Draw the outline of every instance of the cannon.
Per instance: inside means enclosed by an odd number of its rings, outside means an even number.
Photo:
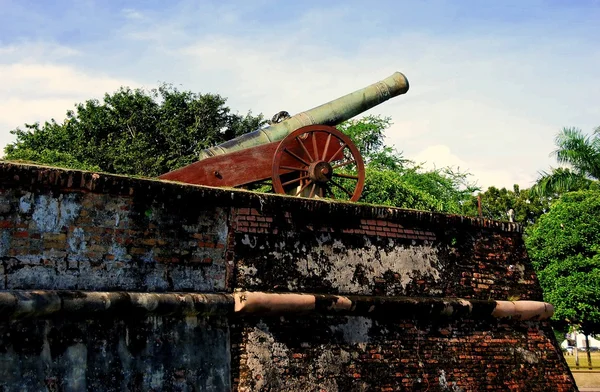
[[[273,192],[308,198],[331,198],[355,201],[359,199],[364,186],[365,173],[363,160],[357,148],[350,138],[338,130],[335,126],[396,96],[406,93],[410,87],[406,78],[400,71],[383,80],[314,108],[290,117],[286,112],[279,112],[280,123],[276,117],[269,126],[241,136],[216,146],[201,151],[197,162],[159,176],[160,179],[218,187],[250,187],[270,180]]]

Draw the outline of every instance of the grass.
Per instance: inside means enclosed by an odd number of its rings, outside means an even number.
[[[587,352],[579,352],[579,370],[588,370],[587,356]],[[591,352],[592,364],[592,369],[600,371],[600,352]],[[577,370],[575,363],[575,355],[568,355],[565,353],[563,353],[569,367],[573,370]]]

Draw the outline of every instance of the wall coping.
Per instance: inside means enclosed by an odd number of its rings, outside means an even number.
[[[263,194],[240,189],[203,186],[149,178],[129,176],[60,168],[48,166],[1,161],[0,166],[0,186],[6,188],[18,188],[28,191],[50,190],[56,192],[75,192],[105,194],[130,197],[161,203],[162,207],[167,208],[189,203],[197,204],[200,199],[204,205],[210,203],[216,206],[244,208],[253,208],[260,212],[280,214],[285,211],[295,217],[306,217],[306,213],[334,223],[338,218],[381,219],[398,222],[411,221],[420,226],[432,226],[438,229],[450,228],[457,229],[473,228],[490,230],[496,232],[523,233],[523,227],[518,223],[501,221],[450,214],[437,213],[362,203],[309,199],[276,194]]]

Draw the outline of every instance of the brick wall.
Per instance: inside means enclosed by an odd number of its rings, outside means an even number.
[[[74,191],[47,186],[42,188],[6,186],[0,190],[1,219],[0,250],[4,279],[0,280],[0,289],[71,289],[94,290],[167,291],[225,291],[225,245],[227,237],[227,212],[221,208],[199,203],[183,208],[178,202],[178,194],[172,194],[170,201],[147,197],[147,190],[141,182],[123,189],[129,179],[114,177],[112,185],[113,193],[92,193],[85,186],[88,174],[73,172],[67,178],[68,189],[74,189],[76,184],[81,187]],[[40,182],[31,185],[44,185],[43,176]],[[24,181],[25,172],[18,177]]]
[[[408,320],[397,316],[382,320],[362,317],[330,317],[301,319],[291,318],[266,318],[254,320],[239,327],[244,349],[239,376],[239,391],[276,390],[301,391],[472,391],[483,390],[504,391],[508,390],[527,391],[573,390],[572,380],[565,374],[559,352],[555,350],[551,329],[544,323],[510,323],[463,320],[459,322],[437,322],[433,324],[424,320]]]
[[[239,255],[237,262],[237,287],[251,290],[274,291],[299,291],[325,293],[430,296],[483,299],[514,300],[520,299],[541,300],[542,294],[526,252],[519,227],[508,223],[493,226],[490,222],[480,225],[460,217],[429,214],[391,209],[382,217],[367,216],[374,211],[368,208],[356,209],[341,204],[338,209],[325,212],[315,209],[291,210],[242,208],[235,211],[233,223],[235,230],[235,254]]]
[[[519,225],[390,208],[254,194],[250,192],[185,185],[167,182],[4,163],[0,165],[0,290],[60,289],[154,292],[231,292],[237,290],[491,299],[519,299],[542,300],[540,288],[525,251]],[[143,390],[286,390],[290,391],[441,390],[574,390],[573,381],[547,323],[485,319],[444,321],[403,318],[401,314],[377,317],[305,315],[271,318],[143,317],[138,320],[2,320],[0,326],[6,333],[0,343],[0,359],[13,365],[4,369],[4,386],[14,386],[20,378],[29,380],[27,385],[60,385],[54,390],[81,390],[81,379],[98,390],[138,389]],[[133,336],[128,325],[134,321],[144,326],[139,339],[145,348],[134,353],[124,349]],[[102,368],[103,355],[111,357],[115,364],[113,371]],[[53,328],[78,339],[54,339]],[[33,347],[22,343],[26,336],[35,337]],[[112,383],[100,384],[98,379],[112,376]],[[88,358],[76,366],[74,358]],[[207,349],[215,356],[204,356]]]
[[[248,290],[309,292],[339,294],[391,295],[422,297],[451,297],[506,300],[542,300],[542,294],[527,256],[519,227],[515,225],[473,221],[458,217],[394,210],[368,217],[341,207],[341,211],[331,211],[327,214],[311,211],[239,209],[234,216],[237,287]],[[487,320],[462,320],[456,321],[404,319],[401,314],[382,319],[358,317],[342,317],[255,319],[236,324],[232,330],[240,366],[236,379],[240,391],[268,390],[273,386],[278,390],[352,391],[375,390],[385,391],[406,390],[436,391],[515,390],[520,391],[573,390],[573,380],[565,371],[565,365],[548,323]]]

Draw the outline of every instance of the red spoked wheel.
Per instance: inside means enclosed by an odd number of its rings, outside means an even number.
[[[276,193],[312,198],[329,198],[354,201],[358,200],[363,190],[365,174],[363,160],[357,148],[350,138],[333,127],[321,125],[311,125],[299,129],[293,132],[281,141],[276,151],[273,159],[272,182],[273,188]]]

